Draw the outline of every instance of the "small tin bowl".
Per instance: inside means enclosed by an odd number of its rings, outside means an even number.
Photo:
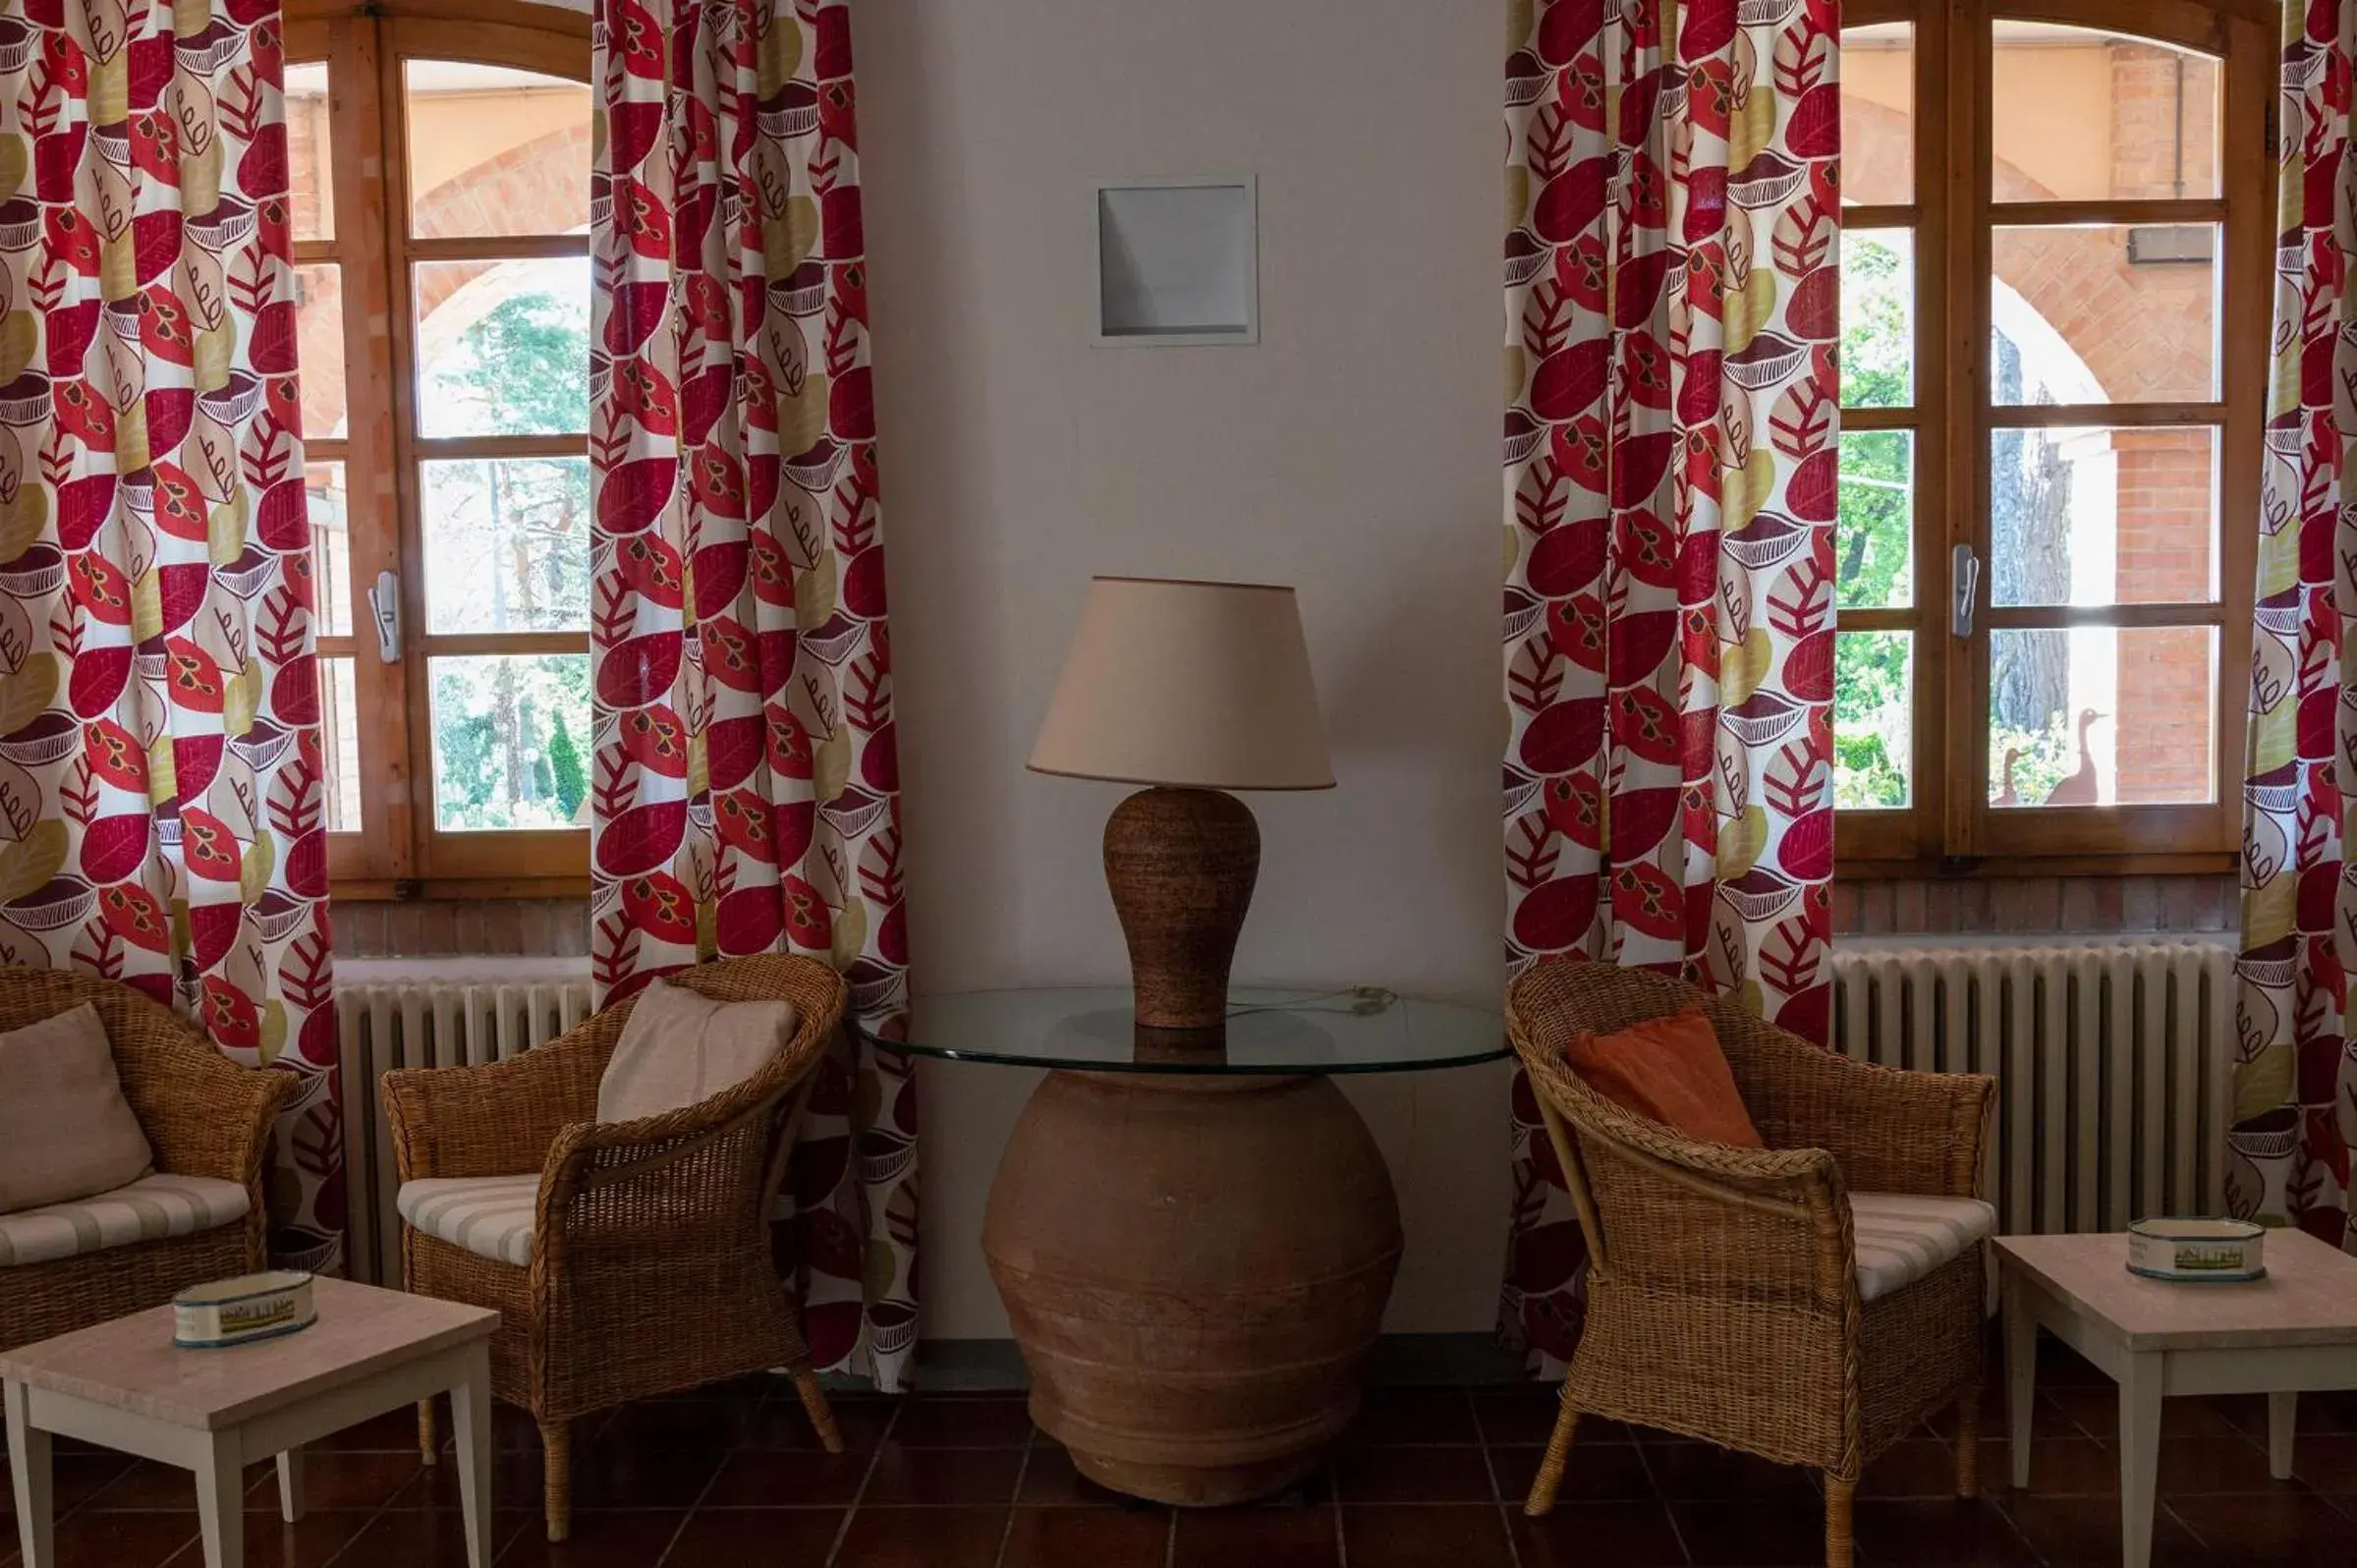
[[[291,1334],[309,1326],[316,1320],[311,1273],[292,1270],[271,1270],[190,1287],[174,1296],[175,1345],[181,1348],[201,1349],[224,1348]]]
[[[2266,1277],[2262,1252],[2266,1228],[2253,1222],[2224,1218],[2157,1218],[2134,1222],[2129,1228],[2127,1269],[2140,1277],[2175,1282],[2250,1282]]]

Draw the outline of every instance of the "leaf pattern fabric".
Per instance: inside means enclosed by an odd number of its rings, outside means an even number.
[[[2357,56],[2357,0],[2318,0],[2283,9],[2274,347],[2263,472],[2243,841],[2242,949],[2237,966],[2238,1062],[2234,1073],[2227,1176],[2228,1207],[2237,1215],[2295,1225],[2335,1245],[2357,1251],[2349,1222],[2352,1146],[2357,1141],[2357,1021],[2351,1018],[2348,977],[2357,964],[2357,888],[2346,866],[2350,807],[2357,802],[2357,673],[2343,659],[2357,612],[2357,499],[2346,492],[2352,437],[2357,439],[2357,294],[2352,294],[2348,257],[2357,248],[2357,174],[2349,163],[2352,62]]]
[[[872,407],[850,19],[845,0],[598,0],[592,69],[599,126],[592,179],[592,684],[596,714],[592,798],[592,977],[607,1001],[700,959],[788,951],[830,961],[847,976],[859,1021],[887,1033],[899,1028],[907,997],[904,876]],[[905,1060],[845,1040],[827,1058],[790,1165],[791,1249],[816,1364],[899,1387],[916,1335],[916,1083]]]
[[[344,1211],[310,542],[304,484],[279,0],[29,0],[0,13],[0,962],[82,969],[134,985],[193,1016],[233,1060],[298,1073],[304,1088],[278,1128],[268,1182],[272,1250],[284,1263],[332,1269],[340,1258]]]
[[[1658,970],[1745,995],[1776,1024],[1822,1041],[1829,1024],[1839,202],[1836,0],[1514,0],[1506,77],[1508,221],[1504,252],[1507,409],[1504,427],[1507,957],[1514,970],[1563,954]],[[1528,1080],[1518,1074],[1513,1092],[1515,1210],[1500,1327],[1543,1364],[1560,1364],[1576,1343],[1583,1243]]]

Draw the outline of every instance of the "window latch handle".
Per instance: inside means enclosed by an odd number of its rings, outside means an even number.
[[[1953,597],[1951,607],[1951,634],[1958,639],[1968,638],[1973,635],[1982,564],[1974,547],[1969,544],[1956,544],[1952,553]]]
[[[402,655],[398,577],[392,571],[380,572],[375,585],[368,589],[365,595],[375,630],[380,661],[386,664],[399,663]]]

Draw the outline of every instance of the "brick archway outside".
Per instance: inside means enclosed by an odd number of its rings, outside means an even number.
[[[586,179],[593,129],[587,122],[521,142],[433,187],[415,203],[414,232],[432,235],[507,233],[559,234],[580,232],[585,228]],[[340,270],[331,264],[304,267],[299,342],[306,433],[321,439],[347,434]],[[421,272],[416,288],[421,363],[430,364],[481,316],[524,285],[516,273],[501,274],[502,261],[433,263]]]

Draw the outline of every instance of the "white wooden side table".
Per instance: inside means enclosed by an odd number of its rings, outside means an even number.
[[[2014,1487],[2029,1485],[2037,1330],[2048,1329],[2111,1377],[2118,1385],[2123,1560],[2127,1568],[2149,1568],[2162,1401],[2167,1395],[2268,1394],[2271,1472],[2279,1480],[2291,1476],[2297,1392],[2357,1388],[2357,1259],[2301,1232],[2275,1229],[2265,1239],[2266,1279],[2243,1284],[2159,1281],[2127,1272],[2125,1233],[2006,1237],[1995,1243],[2002,1270],[2005,1352]]]
[[[297,1334],[227,1349],[182,1350],[172,1345],[173,1314],[168,1306],[0,1354],[9,1448],[24,1568],[54,1568],[51,1436],[70,1436],[190,1470],[195,1474],[205,1568],[239,1568],[243,1561],[244,1467],[276,1455],[283,1515],[290,1523],[302,1517],[302,1445],[388,1411],[450,1392],[470,1568],[490,1568],[489,1341],[500,1319],[495,1312],[321,1277],[313,1283],[318,1322]]]

